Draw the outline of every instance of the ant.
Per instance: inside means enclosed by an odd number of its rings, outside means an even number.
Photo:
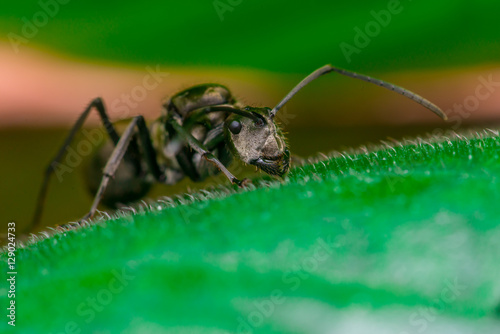
[[[323,75],[333,72],[364,81],[386,88],[413,100],[446,120],[446,116],[442,110],[431,102],[416,94],[403,88],[384,81],[329,65],[325,65],[311,73],[296,85],[274,108],[244,106],[236,100],[225,86],[217,84],[203,84],[191,87],[172,96],[163,106],[161,116],[148,127],[142,115],[134,117],[120,136],[110,121],[101,98],[93,99],[75,123],[55,157],[47,167],[37,201],[36,209],[30,230],[34,230],[40,221],[50,178],[63,158],[70,144],[91,110],[96,109],[114,147],[110,155],[101,149],[94,155],[94,159],[106,160],[99,186],[95,189],[91,189],[95,196],[89,212],[81,219],[85,220],[93,216],[100,202],[112,207],[119,203],[134,202],[146,195],[154,182],[170,185],[177,183],[185,176],[196,182],[201,181],[212,175],[222,172],[231,183],[242,187],[251,181],[245,179],[239,180],[226,168],[234,157],[248,164],[254,165],[268,174],[282,177],[288,172],[291,162],[290,153],[283,133],[275,120],[276,114],[294,95],[311,82]],[[95,173],[99,171],[99,164],[94,164]]]

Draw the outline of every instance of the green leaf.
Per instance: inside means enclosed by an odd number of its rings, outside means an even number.
[[[135,207],[136,214],[118,214],[119,218],[103,221],[38,240],[16,251],[18,274],[16,283],[17,333],[135,333],[321,333],[326,332],[393,333],[468,333],[472,331],[494,333],[500,329],[498,317],[499,296],[500,210],[500,136],[490,131],[468,138],[461,136],[450,141],[418,140],[365,153],[336,154],[293,170],[283,183],[266,177],[254,180],[253,186],[243,190],[220,186],[213,189]],[[4,319],[1,323],[2,333],[9,327]],[[2,294],[3,306],[9,300]]]

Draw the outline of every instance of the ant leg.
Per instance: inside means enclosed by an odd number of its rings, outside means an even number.
[[[154,149],[151,143],[150,135],[145,123],[143,116],[135,116],[132,120],[120,138],[104,168],[103,172],[103,176],[90,210],[82,219],[83,220],[91,218],[94,214],[101,200],[110,180],[114,177],[115,172],[122,161],[133,138],[136,133],[134,128],[137,126],[139,133],[139,140],[141,144],[146,158],[146,162],[151,172],[157,180],[161,181],[164,179],[164,175],[161,171],[157,161]]]
[[[229,179],[231,183],[236,184],[241,187],[245,186],[250,181],[247,179],[239,180],[211,153],[206,149],[202,143],[201,143],[181,126],[173,117],[168,119],[169,125],[173,128],[175,132],[179,134],[188,144],[192,148],[200,154],[201,154],[203,158],[212,163]]]
[[[140,115],[135,117],[137,127],[139,131],[139,141],[141,145],[142,149],[142,153],[144,154],[147,166],[148,166],[149,170],[157,181],[163,183],[166,181],[166,177],[160,167],[158,163],[155,149],[154,149],[149,131],[143,116]]]
[[[78,131],[82,126],[90,111],[95,107],[97,110],[101,118],[107,132],[109,136],[115,145],[117,144],[120,138],[106,113],[105,107],[101,98],[97,98],[92,100],[73,126],[63,144],[56,155],[45,170],[43,182],[39,192],[34,216],[31,223],[25,232],[28,233],[33,230],[39,225],[48,189],[50,178],[65,155],[67,149]]]

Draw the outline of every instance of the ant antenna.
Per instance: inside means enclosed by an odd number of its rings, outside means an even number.
[[[308,84],[322,75],[334,72],[353,78],[362,80],[379,86],[388,89],[413,100],[436,114],[445,120],[447,120],[446,114],[436,105],[424,98],[402,87],[377,79],[350,71],[335,67],[331,65],[326,65],[311,73],[292,89],[270,112],[271,118],[273,118],[280,109],[299,91]]]

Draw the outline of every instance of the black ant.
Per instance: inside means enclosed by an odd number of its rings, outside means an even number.
[[[135,201],[143,197],[149,190],[153,183],[175,184],[186,176],[196,182],[222,171],[231,183],[241,187],[248,183],[247,179],[239,180],[226,168],[234,157],[248,164],[255,165],[267,174],[283,177],[288,171],[291,163],[290,153],[284,136],[280,128],[275,122],[276,113],[298,92],[312,81],[325,74],[334,72],[381,86],[411,99],[425,107],[446,120],[446,116],[440,108],[422,97],[401,87],[371,77],[328,65],[326,65],[311,73],[298,84],[272,109],[244,106],[235,99],[227,88],[218,84],[204,84],[191,87],[176,94],[163,105],[161,116],[148,128],[143,116],[135,116],[120,137],[107,115],[102,98],[95,98],[80,116],[59,151],[46,170],[42,186],[38,197],[35,215],[30,230],[35,228],[40,220],[50,178],[65,154],[69,145],[92,109],[97,110],[114,147],[104,168],[99,186],[94,190],[95,196],[90,210],[82,219],[87,219],[93,216],[100,202],[109,206]],[[95,156],[103,155],[100,150]]]

